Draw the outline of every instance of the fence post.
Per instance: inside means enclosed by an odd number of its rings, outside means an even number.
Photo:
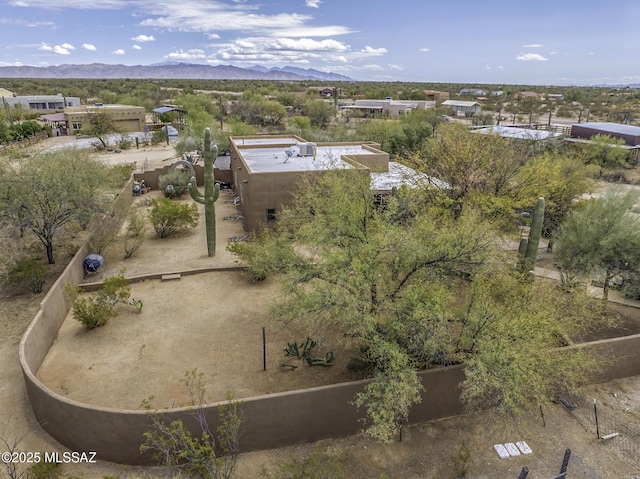
[[[594,397],[594,412],[595,418],[596,430],[597,438],[600,439],[599,426],[598,416],[596,399]]]
[[[518,477],[518,479],[526,479],[528,475],[529,472],[528,467],[525,466],[521,471]]]
[[[266,363],[266,336],[265,327],[263,327],[262,330],[263,353],[263,369],[265,372],[267,368]]]

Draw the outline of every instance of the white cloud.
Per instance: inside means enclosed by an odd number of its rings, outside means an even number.
[[[286,38],[279,38],[270,42],[269,46],[274,49],[278,50],[299,51],[346,51],[348,46],[335,40],[329,39],[318,41],[307,38],[296,39]]]
[[[173,52],[165,56],[165,59],[178,60],[190,60],[206,58],[205,52],[200,49],[193,49],[186,51],[180,49],[176,52]]]
[[[405,69],[401,66],[396,64],[390,64],[389,63],[388,68],[392,70],[401,71]]]
[[[136,44],[135,44],[130,47],[134,50],[142,50],[142,47]]]
[[[153,35],[148,36],[143,34],[142,34],[131,38],[131,40],[138,42],[148,42],[155,41],[155,39]]]
[[[588,55],[593,55],[596,53],[594,52],[588,52]]]
[[[71,50],[75,49],[71,44],[65,43],[61,45],[56,45],[52,46],[48,44],[43,42],[38,48],[38,50],[43,51],[47,51],[52,52],[59,55],[71,55]]]
[[[420,48],[419,51],[422,52],[426,52],[430,51],[430,48]]]
[[[525,44],[527,45],[522,45],[522,48],[539,48],[543,46],[542,44]]]
[[[82,48],[89,51],[97,51],[97,48],[92,44],[84,43],[83,45],[82,43]]]
[[[220,39],[220,35],[213,33],[209,33],[205,35],[207,36],[206,37],[211,40]]]
[[[307,7],[314,8],[319,8],[319,4],[322,3],[322,0],[305,0],[305,4]]]
[[[13,62],[15,63],[4,62],[0,61],[0,66],[4,67],[5,66],[21,66],[25,65],[21,62],[19,61]]]
[[[362,70],[373,71],[384,71],[384,69],[382,66],[374,64],[368,64],[370,65],[365,65],[361,67]]]
[[[56,25],[50,21],[31,21],[27,20],[10,18],[0,17],[0,24],[5,24],[18,25],[32,28],[36,27],[51,26]]]
[[[497,68],[501,70],[505,69],[503,68],[505,67],[501,65],[500,64]]]
[[[547,61],[547,58],[543,57],[542,55],[538,54],[528,53],[530,54],[522,54],[517,56],[516,58],[517,60],[528,61]]]
[[[125,55],[125,51],[122,49],[118,49],[111,52],[111,53],[115,55]]]
[[[359,51],[368,55],[377,56],[385,54],[388,50],[384,48],[373,48],[369,46],[367,46],[361,50]]]

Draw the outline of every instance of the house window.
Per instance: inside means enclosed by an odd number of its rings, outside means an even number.
[[[73,122],[72,125],[73,130],[81,130],[82,128],[82,123],[80,122]]]
[[[269,221],[275,221],[276,219],[276,209],[274,208],[268,208],[266,211],[266,220]]]

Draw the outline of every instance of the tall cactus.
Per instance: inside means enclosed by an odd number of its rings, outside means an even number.
[[[214,160],[217,155],[217,146],[214,146],[215,152],[211,150],[211,133],[210,128],[205,128],[204,151],[204,174],[205,190],[204,195],[200,194],[197,185],[196,178],[192,176],[189,182],[189,192],[194,201],[205,205],[205,210],[206,232],[208,256],[214,256],[216,247],[216,230],[215,203],[219,196],[219,184],[215,184],[214,171]]]
[[[544,213],[545,203],[544,198],[540,197],[537,201],[533,215],[528,240],[526,240],[526,250],[525,247],[525,242],[522,240],[519,248],[519,253],[521,256],[521,270],[525,272],[533,270],[537,257],[544,217]]]

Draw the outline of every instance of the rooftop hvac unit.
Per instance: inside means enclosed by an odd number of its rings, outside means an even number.
[[[299,144],[300,156],[313,156],[316,145],[315,143],[303,143]]]

